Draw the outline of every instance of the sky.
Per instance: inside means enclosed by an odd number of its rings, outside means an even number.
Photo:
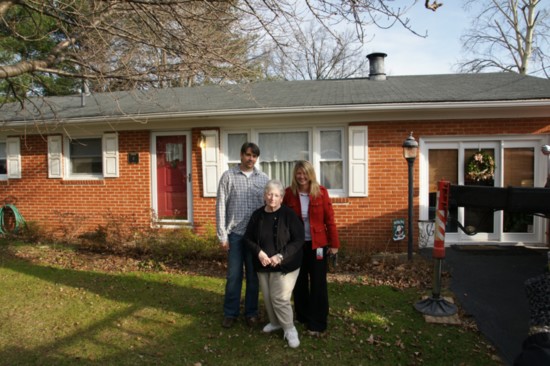
[[[444,5],[435,12],[424,8],[423,1],[419,1],[407,15],[413,28],[420,34],[429,34],[426,38],[419,37],[409,32],[400,25],[396,25],[389,29],[372,29],[375,33],[373,40],[365,44],[367,53],[382,52],[388,55],[385,60],[385,70],[387,75],[418,75],[456,73],[453,67],[462,57],[462,50],[460,40],[461,33],[470,25],[470,18],[467,13],[462,7],[462,0],[440,0]]]

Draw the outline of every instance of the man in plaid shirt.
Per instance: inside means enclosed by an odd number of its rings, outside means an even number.
[[[268,176],[255,168],[255,164],[260,154],[260,149],[255,143],[247,142],[241,148],[240,157],[241,163],[225,172],[220,179],[217,192],[216,210],[217,228],[217,235],[223,249],[228,250],[228,265],[226,286],[225,291],[223,327],[227,328],[231,327],[240,314],[240,303],[243,275],[243,263],[245,268],[246,282],[244,314],[248,325],[253,327],[258,321],[258,306],[259,286],[258,279],[253,267],[252,254],[246,247],[242,239],[251,215],[255,210],[264,205],[263,195],[265,186],[269,180]]]

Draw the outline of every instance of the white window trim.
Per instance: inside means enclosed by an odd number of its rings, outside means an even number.
[[[231,129],[221,131],[221,144],[220,148],[221,156],[221,171],[227,170],[229,166],[227,154],[228,134],[248,134],[250,142],[258,143],[260,133],[300,132],[307,132],[308,136],[309,152],[310,160],[314,167],[317,173],[320,172],[320,131],[326,131],[337,130],[342,131],[343,178],[344,189],[333,189],[329,190],[330,197],[345,197],[346,195],[353,196],[349,194],[350,171],[348,164],[346,164],[349,152],[347,147],[349,143],[348,138],[347,130],[346,126],[340,125],[325,127],[311,127],[288,129],[289,128],[251,129],[244,130],[240,129],[231,130]],[[356,126],[365,132],[365,143],[367,142],[366,135],[367,126]],[[262,152],[255,166],[258,168],[262,157]],[[366,150],[369,147],[365,145],[365,149],[364,159],[368,158]],[[368,165],[366,159],[364,161],[365,170]],[[367,183],[367,175],[363,178]],[[261,152],[262,146],[259,146]],[[352,195],[355,196],[362,196],[360,195]],[[363,196],[366,196],[366,192]]]
[[[63,172],[65,180],[101,180],[107,178],[114,178],[119,176],[119,163],[118,140],[118,134],[113,132],[107,132],[102,134],[72,136],[72,140],[85,139],[100,139],[102,148],[102,162],[103,172],[98,174],[88,174],[84,173],[80,174],[71,174],[70,169],[70,138],[64,135],[63,142]],[[116,148],[110,151],[105,151],[108,145],[105,140],[109,138],[116,140],[110,144]],[[111,166],[111,170],[108,172],[105,171],[107,161]]]
[[[313,147],[317,147],[313,153],[313,159],[315,168],[318,175],[318,179],[320,179],[319,175],[321,171],[321,154],[320,150],[321,146],[321,132],[332,131],[339,131],[341,140],[340,142],[342,151],[340,152],[342,157],[341,162],[342,162],[342,189],[330,189],[329,192],[332,197],[342,197],[346,195],[346,187],[348,187],[348,173],[347,175],[348,168],[346,161],[347,151],[345,142],[346,140],[345,127],[330,127],[322,128],[315,128],[313,131]],[[323,160],[326,161],[339,161],[341,160]]]
[[[495,184],[500,187],[503,176],[503,172],[501,168],[503,156],[503,150],[506,148],[523,147],[533,147],[535,152],[534,157],[534,165],[535,169],[534,184],[535,187],[543,187],[546,181],[545,170],[545,158],[540,151],[540,147],[548,142],[546,137],[541,135],[482,135],[478,136],[442,136],[420,137],[419,142],[419,220],[427,220],[429,213],[429,175],[428,150],[436,148],[455,148],[459,149],[465,145],[470,145],[478,142],[482,145],[495,144],[496,171]],[[531,235],[529,242],[542,242],[544,239],[544,230],[541,218],[536,217],[538,230],[531,234],[501,233],[501,226],[495,227],[495,231],[500,232],[500,237],[495,238],[500,242],[520,242],[522,239]],[[459,229],[459,233],[446,233],[446,246],[450,243],[469,241],[478,241],[480,237],[469,237],[461,234]],[[463,164],[459,163],[459,170],[463,168]],[[463,176],[463,172],[459,171],[459,175]],[[486,238],[486,240],[491,240],[491,238]]]
[[[228,135],[233,134],[247,134],[247,141],[254,142],[250,140],[250,134],[251,134],[250,130],[224,130],[226,131],[221,131],[221,135],[219,151],[222,152],[220,161],[221,163],[221,170],[222,172],[228,169],[230,162],[228,158],[228,147],[229,143],[228,140]],[[259,168],[258,163],[255,166]],[[239,149],[240,151],[240,146]]]

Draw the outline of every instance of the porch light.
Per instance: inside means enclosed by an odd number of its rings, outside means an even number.
[[[404,158],[408,160],[410,159],[414,162],[415,159],[417,155],[418,148],[418,144],[414,137],[413,136],[413,132],[410,132],[410,134],[407,138],[403,143],[402,148],[403,146],[403,154]]]
[[[418,144],[413,136],[413,132],[411,131],[409,136],[405,140],[402,145],[404,158],[407,160],[408,168],[408,245],[407,245],[408,261],[412,260],[413,248],[413,172],[414,162],[416,158],[418,149]]]
[[[199,146],[202,150],[203,149],[206,147],[206,139],[205,135],[201,134],[199,141]]]

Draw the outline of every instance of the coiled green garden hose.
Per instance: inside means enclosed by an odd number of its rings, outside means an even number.
[[[7,204],[0,208],[0,234],[6,234],[7,232],[6,228],[5,227],[5,213],[7,209],[11,210],[14,216],[15,220],[15,224],[13,229],[12,232],[16,232],[22,227],[25,225],[25,221],[23,217],[19,212],[15,206],[15,205],[11,204]]]

